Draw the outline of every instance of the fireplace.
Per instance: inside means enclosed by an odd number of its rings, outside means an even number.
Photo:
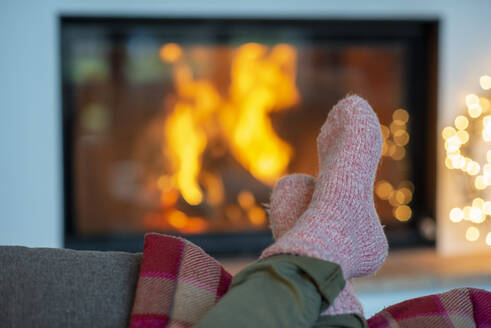
[[[65,246],[80,249],[141,250],[143,233],[150,231],[181,235],[195,242],[213,254],[257,253],[272,241],[268,228],[266,205],[274,182],[283,175],[296,172],[317,174],[315,138],[332,105],[349,92],[360,94],[370,102],[380,117],[384,139],[383,156],[375,185],[376,206],[392,247],[408,247],[431,244],[434,238],[436,41],[437,23],[433,21],[300,20],[254,19],[190,19],[61,17],[62,109],[63,113]]]

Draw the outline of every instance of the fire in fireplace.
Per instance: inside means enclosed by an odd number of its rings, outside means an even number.
[[[392,245],[417,245],[432,240],[434,193],[434,93],[436,23],[428,22],[193,19],[114,19],[65,17],[61,20],[66,240],[66,247],[134,250],[139,248],[142,233],[152,231],[184,235],[213,253],[256,252],[270,242],[265,205],[275,181],[283,175],[297,171],[316,175],[317,165],[315,138],[332,104],[351,91],[367,98],[379,115],[384,139],[382,160],[375,185],[376,206]]]
[[[163,106],[161,119],[150,123],[155,125],[154,129],[161,132],[161,159],[156,159],[163,164],[155,171],[145,169],[147,189],[157,184],[160,202],[156,210],[145,215],[143,222],[147,228],[185,233],[200,233],[212,231],[235,231],[264,228],[267,221],[265,211],[257,200],[266,201],[269,187],[286,172],[293,153],[291,146],[276,134],[270,114],[287,110],[299,103],[299,92],[295,84],[296,74],[296,50],[285,43],[269,47],[256,43],[247,43],[238,47],[201,47],[184,50],[176,43],[166,43],[159,50],[160,59],[169,66],[172,84],[169,100]],[[199,56],[203,58],[224,58],[230,70],[226,86],[222,86],[205,72],[194,72],[186,57],[195,62],[201,60]],[[199,216],[190,216],[191,206],[202,209]],[[150,136],[140,146],[144,150],[152,141]],[[238,187],[229,187],[230,182],[238,183]],[[226,176],[226,169],[235,176]],[[240,171],[243,175],[242,180],[236,175]],[[179,211],[178,199],[183,201]],[[145,166],[152,163],[142,162]]]

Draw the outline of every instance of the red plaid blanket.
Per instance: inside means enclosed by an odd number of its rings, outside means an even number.
[[[375,315],[368,320],[369,328],[448,328],[453,327],[458,328],[462,327],[469,328],[491,328],[491,293],[485,290],[470,288],[457,288],[444,293],[417,298],[408,300],[389,307]]]
[[[145,235],[143,258],[133,306],[130,324],[130,328],[149,327],[153,328],[162,327],[190,327],[200,319],[228,290],[232,277],[219,263],[200,248],[192,243],[181,238],[153,233]]]
[[[181,238],[152,233],[145,236],[143,257],[130,323],[130,328],[190,327],[205,315],[228,290],[232,277],[220,264],[197,246]],[[484,290],[468,288],[459,288],[444,293],[408,300],[392,306],[380,312],[368,320],[369,328],[437,328],[460,327],[491,328],[491,293]]]

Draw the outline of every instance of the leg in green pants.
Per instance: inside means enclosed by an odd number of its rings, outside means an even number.
[[[345,283],[340,267],[336,264],[307,257],[287,255],[278,255],[257,262],[249,266],[238,274],[233,280],[229,291],[217,304],[195,327],[280,327],[284,328],[291,327],[297,328],[306,327],[366,327],[366,321],[358,315],[352,314],[319,317],[319,313],[329,306],[344,287]]]

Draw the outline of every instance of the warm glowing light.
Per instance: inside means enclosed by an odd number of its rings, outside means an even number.
[[[482,136],[484,140],[488,142],[491,141],[491,116],[488,115],[483,118],[483,125]]]
[[[482,211],[479,208],[472,206],[469,215],[470,222],[471,221],[475,223],[480,223],[483,219],[483,215]]]
[[[382,155],[384,156],[388,156],[388,152],[389,148],[387,142],[384,141],[382,145]]]
[[[397,192],[394,192],[389,199],[389,203],[391,206],[396,207],[400,205],[402,205],[397,196]]]
[[[274,46],[269,55],[265,46],[253,42],[240,47],[232,62],[230,94],[230,106],[238,111],[236,120],[224,125],[230,138],[233,154],[245,168],[249,170],[254,176],[265,183],[272,184],[286,169],[292,154],[292,148],[276,135],[269,117],[269,113],[286,109],[299,102],[299,92],[295,86],[296,66],[296,52],[294,48],[285,44]]]
[[[401,204],[407,204],[411,202],[412,198],[412,191],[408,188],[404,187],[402,188],[401,188],[397,191],[398,195],[403,195],[403,199],[401,202]]]
[[[264,211],[261,207],[257,206],[253,206],[248,212],[249,221],[254,225],[257,226],[261,226],[265,224],[266,220],[266,215]]]
[[[484,141],[489,142],[491,141],[491,130],[489,129],[483,129],[482,133],[482,137]]]
[[[463,169],[466,164],[469,160],[466,158],[462,156],[458,155],[458,156],[451,157],[452,161],[452,165],[453,164],[455,168]]]
[[[397,160],[402,160],[405,156],[406,152],[404,147],[395,146],[394,151],[392,154],[392,159]]]
[[[491,76],[487,75],[484,75],[480,77],[480,85],[482,89],[487,90],[491,89]]]
[[[413,193],[415,189],[414,185],[411,181],[407,180],[404,180],[399,184],[399,188],[405,188],[409,189],[411,193]]]
[[[403,109],[398,109],[394,111],[392,116],[393,120],[388,127],[382,124],[382,134],[384,141],[382,145],[382,155],[385,156],[390,157],[394,160],[398,161],[403,159],[406,155],[406,151],[405,147],[408,143],[410,138],[407,129],[406,124],[409,120],[409,115],[407,111]],[[392,199],[393,204],[396,199]]]
[[[468,119],[465,116],[461,115],[456,118],[454,122],[457,129],[462,130],[466,129],[468,127],[469,123]]]
[[[392,121],[389,127],[392,134],[394,134],[399,130],[405,130],[405,122],[400,120],[395,120],[393,121]]]
[[[455,128],[451,127],[445,127],[442,131],[442,137],[446,140],[456,135],[456,131]]]
[[[224,188],[223,183],[220,176],[215,175],[206,173],[202,177],[203,184],[206,190],[206,200],[209,204],[214,206],[218,205],[222,203],[224,199]]]
[[[479,103],[479,97],[477,95],[473,94],[470,94],[466,96],[465,100],[467,107],[470,107],[474,105],[478,105]]]
[[[405,146],[409,141],[409,134],[404,130],[398,130],[394,135],[393,139],[395,144],[402,147],[403,146]]]
[[[479,198],[475,198],[472,203],[472,206],[477,208],[482,209],[484,205],[484,200],[482,198],[478,197]]]
[[[174,189],[169,189],[171,190],[162,191],[161,195],[160,196],[160,204],[165,208],[169,208],[175,206],[179,198],[179,193],[178,191]]]
[[[386,126],[382,124],[381,125],[381,131],[383,139],[388,139],[390,135],[390,129]]]
[[[203,193],[198,182],[201,169],[202,155],[207,144],[207,135],[202,123],[220,103],[220,96],[209,81],[197,81],[193,79],[192,73],[189,68],[183,64],[179,64],[175,70],[175,83],[178,96],[187,100],[177,101],[172,112],[168,117],[164,125],[166,146],[164,152],[170,160],[174,172],[173,179],[184,200],[191,205],[199,205],[203,199]],[[219,195],[212,192],[208,198],[212,200]]]
[[[487,236],[486,237],[486,244],[489,246],[491,246],[491,232],[488,232]]]
[[[410,219],[412,214],[412,211],[410,207],[406,205],[401,205],[403,206],[399,206],[394,209],[394,215],[397,220],[402,221],[406,221]]]
[[[404,192],[400,190],[397,190],[394,195],[395,199],[397,204],[406,204],[406,196]]]
[[[174,210],[169,214],[168,219],[168,223],[172,226],[178,229],[182,229],[186,226],[188,219],[185,213],[182,212],[177,210]]]
[[[448,156],[445,160],[445,166],[449,169],[453,169],[455,168],[452,163],[452,161]]]
[[[473,105],[468,108],[469,115],[473,118],[476,118],[480,116],[482,113],[482,108],[478,105]]]
[[[475,140],[479,132],[485,142],[491,142],[491,104],[488,98],[484,97],[480,97],[474,94],[470,94],[465,97],[465,101],[470,119],[464,115],[456,116],[454,123],[456,130],[452,126],[446,127],[442,130],[442,136],[445,141],[444,146],[446,151],[445,166],[450,169],[458,169],[470,176],[475,176],[473,185],[475,189],[469,191],[468,196],[476,195],[485,190],[491,185],[491,150],[486,151],[486,162],[482,164],[482,171],[479,163],[471,158],[466,157],[462,153],[468,146],[463,146],[472,141],[471,150],[474,154],[478,150],[482,149],[482,143],[478,140],[480,148],[476,147]],[[466,206],[463,208],[454,208],[450,211],[449,216],[450,221],[457,223],[463,220],[469,221],[475,224],[481,224],[485,222],[491,214],[491,201],[478,197],[474,196],[472,200],[472,206]],[[465,238],[469,241],[475,241],[479,239],[480,231],[476,226],[472,226],[466,229]],[[480,83],[482,88],[486,90],[491,89],[491,77],[486,75],[481,77]],[[488,243],[491,247],[491,231],[486,237]],[[478,124],[480,131],[474,126],[470,126],[471,121]],[[481,115],[485,116],[480,119]]]
[[[466,96],[465,101],[468,108],[468,112],[469,114],[472,118],[476,118],[480,116],[482,112],[482,109],[480,105],[479,98],[476,94],[470,94]]]
[[[480,170],[480,166],[477,162],[471,161],[470,161],[467,167],[467,168],[466,172],[471,175],[473,176],[478,174]]]
[[[487,185],[485,184],[484,177],[482,176],[477,176],[474,182],[475,189],[482,190],[486,189]]]
[[[401,160],[405,157],[406,153],[405,147],[408,143],[410,138],[408,133],[406,124],[409,120],[409,115],[407,111],[403,109],[398,109],[393,112],[392,118],[394,118],[387,128],[387,126],[382,124],[381,129],[383,139],[382,150],[382,155],[387,157],[391,157],[392,159],[397,161]]]
[[[404,123],[407,123],[409,119],[409,115],[407,111],[403,109],[398,109],[394,111],[392,116],[394,121],[400,121]]]
[[[389,140],[384,144],[386,144],[387,152],[386,150],[386,155],[392,157],[395,151],[397,146],[391,141]]]
[[[168,150],[172,155],[173,164],[177,172],[175,175],[177,181],[177,185],[185,201],[192,205],[198,205],[203,200],[203,195],[200,187],[197,181],[201,167],[201,156],[206,146],[207,141],[203,130],[196,127],[193,107],[183,104],[178,104],[174,109],[174,113],[169,117],[165,123],[166,140],[168,145]]]
[[[296,78],[296,50],[289,45],[280,44],[271,48],[255,43],[248,43],[238,48],[232,59],[229,94],[222,96],[211,81],[194,78],[190,66],[180,59],[184,55],[178,44],[168,43],[160,49],[161,60],[174,64],[174,80],[177,99],[164,124],[166,146],[163,151],[170,163],[173,173],[169,180],[161,183],[177,189],[183,198],[189,205],[199,205],[204,199],[203,187],[206,191],[206,201],[213,205],[223,201],[223,186],[220,179],[206,178],[206,172],[202,172],[202,156],[211,138],[216,134],[223,134],[232,154],[251,174],[264,183],[272,185],[285,171],[292,155],[292,148],[277,135],[272,125],[269,113],[288,109],[299,102],[300,96],[295,84]]]
[[[468,132],[464,130],[460,130],[456,132],[458,133],[456,134],[459,139],[461,144],[466,144],[469,140],[470,137]]]
[[[487,98],[481,97],[480,98],[479,104],[482,109],[483,112],[488,112],[490,109],[491,105],[490,101]]]
[[[469,158],[465,157],[464,156],[465,160],[465,164],[463,168],[462,169],[468,173],[469,173],[469,169],[470,170],[474,167],[479,167],[480,170],[480,165],[476,162]]]
[[[157,180],[157,184],[160,190],[165,191],[172,189],[174,186],[173,180],[171,176],[165,175],[162,176],[158,178],[160,179]]]
[[[450,212],[449,217],[451,221],[457,223],[463,220],[464,216],[464,212],[459,208],[453,208]]]
[[[491,201],[485,201],[483,205],[483,210],[484,214],[489,215],[491,215]]]
[[[461,142],[457,135],[454,135],[446,140],[445,145],[447,152],[454,152],[458,151],[461,145]]]
[[[160,48],[160,56],[161,60],[165,62],[172,63],[176,62],[181,56],[182,54],[182,50],[180,46],[174,43],[168,43]]]
[[[449,157],[447,158],[450,159],[452,167],[458,169],[456,168],[460,168],[460,164],[461,162],[462,156],[458,155]]]
[[[195,234],[202,233],[208,229],[208,223],[205,219],[198,217],[189,217],[187,223],[185,227],[181,229],[182,232],[188,234]]]
[[[248,209],[255,205],[255,199],[253,194],[249,191],[242,191],[238,194],[237,198],[239,205],[244,209]]]
[[[480,234],[479,230],[475,227],[469,227],[466,231],[466,232],[465,236],[468,241],[475,241],[479,239]]]
[[[384,200],[388,200],[392,195],[394,190],[393,189],[392,185],[388,182],[384,180],[379,180],[381,181],[378,181],[375,187],[375,192],[378,197]]]

